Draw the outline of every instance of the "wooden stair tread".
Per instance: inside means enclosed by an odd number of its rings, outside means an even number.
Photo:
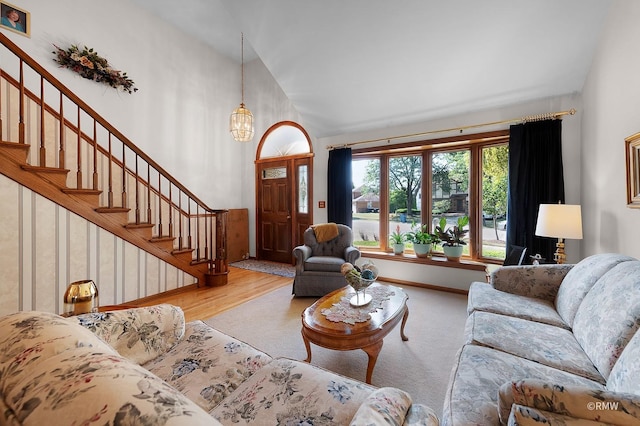
[[[70,171],[71,170],[55,167],[49,167],[35,166],[27,164],[20,164],[20,168],[25,171],[40,176],[41,178],[49,181],[58,187],[58,188],[63,189],[67,187],[67,177]]]
[[[31,145],[22,143],[6,141],[0,141],[0,150],[2,151],[3,155],[13,159],[19,164],[26,164],[30,151]]]
[[[135,224],[137,223],[130,223],[125,225],[125,228],[130,229],[138,229],[151,228],[155,226],[155,224],[149,223],[141,223]]]
[[[175,237],[169,236],[154,236],[149,240],[152,242],[157,242],[174,241],[175,239]]]
[[[68,174],[71,170],[54,167],[45,167],[29,165],[21,165],[21,169],[28,171],[41,173],[60,174]]]
[[[67,194],[77,194],[100,195],[102,192],[102,190],[98,190],[81,188],[63,188],[62,191],[63,192]]]
[[[2,148],[17,149],[22,149],[26,151],[30,149],[31,145],[26,143],[22,144],[18,142],[4,141],[0,141],[0,147]]]
[[[181,249],[176,249],[172,251],[172,254],[178,255],[181,254],[191,253],[195,250],[192,248],[183,248]]]
[[[127,213],[131,210],[130,208],[122,207],[99,207],[95,209],[96,212],[103,213]]]

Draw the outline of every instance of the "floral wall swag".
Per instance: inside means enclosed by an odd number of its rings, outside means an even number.
[[[135,83],[127,76],[126,72],[122,72],[112,69],[105,58],[100,57],[97,52],[90,48],[85,47],[81,51],[75,44],[65,50],[60,48],[54,44],[56,50],[52,52],[56,55],[55,61],[63,68],[67,68],[77,73],[82,77],[106,84],[116,89],[121,88],[124,92],[132,93],[139,90],[133,86]]]

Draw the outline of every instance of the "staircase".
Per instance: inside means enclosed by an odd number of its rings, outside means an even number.
[[[210,208],[206,205],[4,35],[0,33],[2,65],[0,69],[0,172],[22,185],[192,276],[205,285],[222,285],[227,283],[226,234],[227,210]]]

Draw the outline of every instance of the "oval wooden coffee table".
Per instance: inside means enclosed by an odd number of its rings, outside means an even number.
[[[408,298],[401,288],[389,285],[373,283],[367,291],[371,291],[376,286],[389,290],[390,294],[387,300],[381,301],[381,309],[370,313],[370,318],[363,322],[348,323],[331,321],[322,313],[324,309],[329,309],[346,297],[347,301],[355,292],[349,285],[326,295],[302,312],[302,335],[307,353],[306,363],[311,361],[311,353],[310,342],[325,348],[343,351],[361,349],[368,355],[368,363],[366,377],[366,383],[371,384],[371,379],[374,367],[383,344],[383,338],[402,320],[400,334],[403,341],[407,341],[408,337],[404,334],[404,329],[409,313],[406,303]],[[350,309],[365,310],[370,307],[368,305],[360,308],[349,307]]]

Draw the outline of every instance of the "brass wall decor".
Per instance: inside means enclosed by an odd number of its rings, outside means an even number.
[[[640,208],[640,132],[625,138],[626,162],[627,194],[627,206],[631,208]]]

